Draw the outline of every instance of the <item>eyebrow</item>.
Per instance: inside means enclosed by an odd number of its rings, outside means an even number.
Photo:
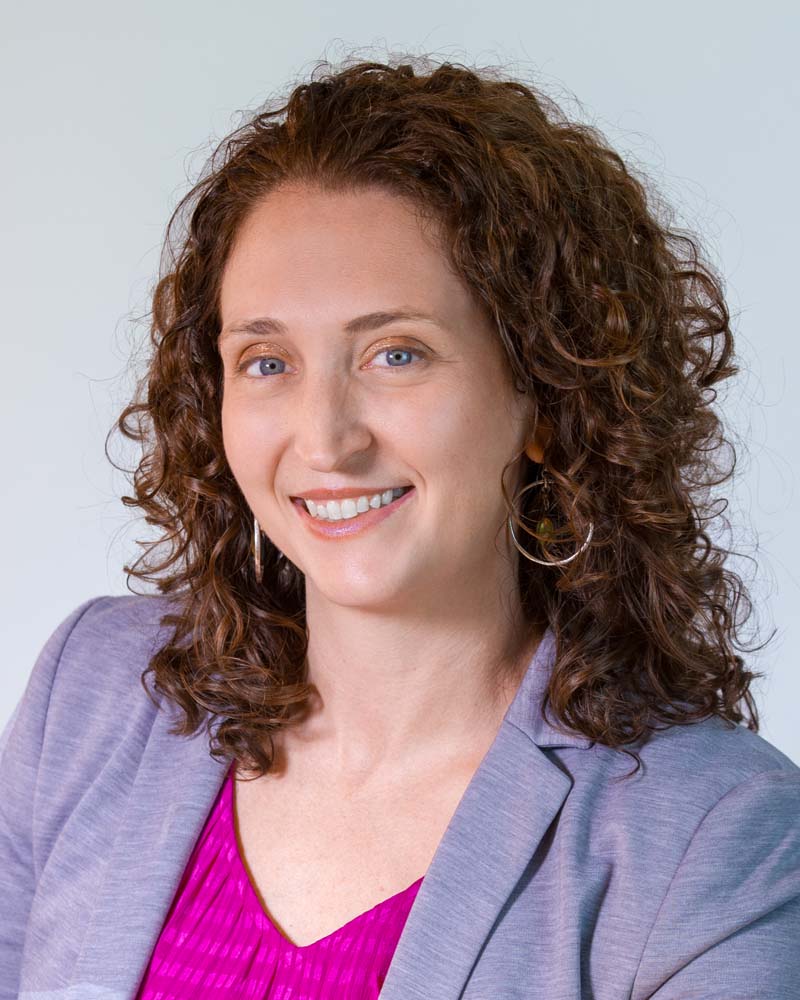
[[[389,311],[376,311],[356,317],[348,321],[343,328],[346,334],[354,335],[379,328],[394,322],[405,321],[423,321],[442,327],[441,322],[433,316],[423,312],[406,310],[393,310]],[[233,324],[222,331],[218,338],[218,344],[230,336],[288,334],[288,329],[282,321],[271,317],[261,317]]]

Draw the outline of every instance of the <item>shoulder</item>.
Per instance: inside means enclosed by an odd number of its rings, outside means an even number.
[[[70,659],[80,655],[92,655],[101,651],[111,656],[116,655],[126,658],[153,654],[168,633],[160,623],[165,614],[177,608],[175,599],[157,595],[102,595],[90,599],[79,606],[56,628],[56,634],[69,622],[62,658]]]
[[[794,841],[798,865],[800,862],[800,768],[786,754],[756,732],[714,716],[691,724],[675,725],[652,732],[647,740],[613,749],[602,744],[552,751],[574,782],[566,809],[602,841],[611,834],[623,838],[631,850],[665,868],[678,864],[692,842],[712,845],[716,837],[728,849],[732,841],[746,842],[757,834],[765,837],[770,829],[775,844],[788,834]],[[637,768],[632,751],[638,755],[641,767]]]
[[[652,831],[651,866],[667,876],[666,892],[656,894],[661,899],[640,965],[635,996],[663,995],[665,1000],[705,994],[709,983],[738,983],[746,995],[783,996],[782,990],[800,974],[796,944],[800,928],[800,766],[758,733],[715,717],[687,726],[675,726],[659,734],[642,753],[642,761],[649,761],[656,808],[639,812],[638,829]],[[709,991],[709,998],[730,993]]]
[[[173,606],[173,598],[101,595],[77,605],[54,629],[42,646],[25,688],[0,741],[0,778],[4,791],[4,816],[20,837],[29,836],[33,823],[41,862],[75,806],[97,783],[102,783],[112,760],[117,779],[107,795],[119,794],[122,774],[131,780],[154,732],[160,704],[149,696],[140,678],[154,652],[169,634],[161,625],[161,619]]]
[[[631,859],[641,885],[652,879],[651,888],[659,897],[673,877],[672,899],[693,889],[699,894],[692,901],[698,906],[703,893],[716,904],[748,874],[760,880],[766,896],[772,892],[774,905],[781,905],[785,890],[800,896],[800,768],[784,753],[756,732],[714,716],[692,724],[676,725],[652,733],[646,742],[625,746],[639,755],[642,766],[633,774],[636,762],[631,756],[601,745],[569,752],[563,759],[574,779],[569,812],[586,836],[615,856],[620,850]]]
[[[51,708],[92,715],[95,719],[105,714],[116,715],[121,711],[132,710],[142,701],[156,710],[145,692],[142,675],[154,654],[167,642],[172,630],[161,623],[165,615],[178,609],[175,599],[157,595],[102,595],[85,602],[62,646],[51,697]],[[152,682],[147,683],[148,690],[152,692]]]
[[[789,757],[757,732],[714,716],[701,721],[659,729],[644,741],[626,744],[624,750],[638,754],[642,766],[635,772],[635,758],[602,744],[549,751],[573,780],[561,816],[559,871],[574,870],[574,893],[596,882],[606,891],[606,876],[613,872],[604,906],[617,920],[639,919],[646,937],[632,998],[656,997],[677,1000],[690,996],[715,998],[731,995],[731,982],[740,986],[737,996],[789,996],[777,987],[797,980],[800,970],[796,941],[800,932],[800,768]]]
[[[729,857],[729,873],[753,870],[758,861],[766,865],[778,861],[778,854],[792,866],[795,889],[800,892],[800,767],[764,737],[742,725],[727,723],[717,716],[692,725],[671,727],[655,740],[649,757],[651,769],[659,775],[675,810],[688,819],[684,833],[690,834],[681,864],[691,870],[692,858],[698,871],[705,865],[718,865],[721,857]]]
[[[30,753],[49,748],[56,753],[68,749],[65,743],[75,741],[77,734],[99,739],[126,715],[126,724],[137,715],[141,723],[158,709],[145,692],[141,677],[152,656],[170,633],[161,624],[162,617],[174,608],[174,599],[156,595],[100,595],[84,601],[59,622],[43,643],[32,669],[23,695],[3,733],[0,754],[5,753],[8,742],[25,745]]]
[[[747,728],[713,716],[698,722],[682,725],[674,725],[653,734],[640,752],[644,769],[651,772],[655,785],[674,788],[685,806],[696,805],[710,807],[739,786],[777,786],[800,787],[800,767],[762,735]]]
[[[785,754],[761,735],[741,724],[733,723],[714,715],[697,722],[670,726],[652,733],[643,750],[642,758],[650,761],[651,767],[678,767],[690,779],[696,772],[704,772],[707,778],[717,774],[723,781],[743,779],[761,771],[786,770],[800,774],[800,768]]]
[[[57,659],[51,666],[53,677],[51,700],[70,699],[118,704],[117,699],[140,683],[140,677],[152,656],[167,639],[169,632],[161,623],[163,616],[173,609],[173,600],[157,595],[102,595],[90,599],[79,606],[59,624],[48,640],[43,651],[46,661]]]

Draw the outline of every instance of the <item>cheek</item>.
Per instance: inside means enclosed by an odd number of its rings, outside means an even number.
[[[452,378],[438,382],[433,381],[421,391],[410,396],[394,408],[386,426],[395,428],[395,433],[408,439],[413,437],[415,446],[434,454],[455,449],[459,450],[475,420],[469,400],[458,383],[454,384]]]
[[[458,380],[435,384],[387,412],[384,430],[389,440],[408,442],[411,450],[430,469],[457,467],[466,479],[480,478],[487,468],[494,467],[497,455],[503,452],[512,433],[510,422],[504,413],[499,393],[492,394],[490,384],[477,390],[459,374]]]
[[[421,446],[427,453],[426,466],[446,478],[454,510],[463,512],[463,516],[480,521],[486,518],[493,519],[504,507],[501,480],[505,463],[513,459],[517,451],[518,435],[511,418],[500,403],[477,406],[475,398],[462,398],[460,404],[439,412],[433,417],[430,432],[420,438]],[[513,484],[512,476],[507,470],[505,482]]]
[[[263,470],[265,458],[269,451],[270,441],[263,417],[234,399],[224,398],[221,413],[221,422],[224,452],[229,466],[237,482],[243,487],[251,480],[259,469]]]
[[[477,405],[480,401],[467,394],[453,395],[446,399],[426,408],[424,420],[417,420],[415,429],[420,448],[425,449],[435,460],[459,465],[467,477],[478,475],[493,461],[492,457],[503,447],[503,438],[508,436],[508,425],[503,422],[497,404]]]

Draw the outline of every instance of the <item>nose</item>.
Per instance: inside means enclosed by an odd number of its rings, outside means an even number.
[[[327,472],[345,469],[370,446],[372,439],[361,404],[357,396],[357,390],[346,375],[329,371],[316,376],[307,375],[303,391],[296,396],[297,405],[293,415],[293,428],[295,449],[299,458],[307,468]]]

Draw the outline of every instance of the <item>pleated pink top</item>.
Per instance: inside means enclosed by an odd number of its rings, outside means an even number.
[[[296,946],[277,929],[262,906],[239,853],[235,829],[233,791],[235,760],[230,768],[189,859],[137,993],[136,1000],[183,1000],[202,997],[208,1000],[314,1000],[334,997],[338,1000],[373,1000],[378,997],[402,930],[423,878],[358,916],[331,934],[306,946]]]

